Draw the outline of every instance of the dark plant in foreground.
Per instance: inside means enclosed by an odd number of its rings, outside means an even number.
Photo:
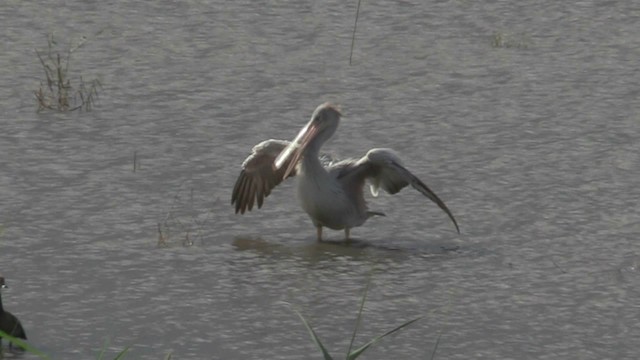
[[[365,351],[383,338],[396,332],[423,318],[424,315],[413,319],[406,322],[385,333],[374,338],[365,344],[358,348],[353,350],[354,342],[359,326],[370,283],[370,281],[368,281],[363,294],[354,329],[346,356],[345,360],[353,360],[357,358]],[[291,309],[299,316],[310,335],[312,340],[322,353],[325,360],[334,360],[324,345],[323,345],[318,336],[309,323],[299,311],[293,308]],[[439,341],[439,337],[431,357],[433,359]]]
[[[86,42],[88,38],[84,37],[75,47],[68,49],[62,57],[60,51],[56,49],[57,44],[52,33],[47,36],[48,47],[47,51],[42,53],[37,50],[35,50],[39,60],[43,68],[46,80],[40,82],[40,87],[34,92],[38,107],[38,112],[45,109],[63,112],[71,111],[82,109],[89,112],[98,98],[98,89],[103,87],[97,78],[86,83],[80,75],[79,80],[73,85],[69,76],[69,63],[71,54],[83,46]]]
[[[0,330],[0,344],[2,339],[5,339],[14,345],[16,345],[20,348],[29,353],[36,355],[42,359],[50,359],[50,357],[38,350],[31,346],[28,342],[24,340],[10,335]],[[0,348],[0,358],[2,358],[2,348]]]

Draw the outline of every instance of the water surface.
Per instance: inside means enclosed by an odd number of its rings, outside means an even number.
[[[94,359],[106,338],[110,356],[129,345],[131,359],[160,359],[170,352],[175,359],[291,359],[322,358],[288,303],[306,315],[335,357],[346,351],[363,289],[373,269],[358,345],[408,319],[427,314],[423,320],[372,348],[364,359],[428,359],[439,336],[437,359],[635,359],[640,351],[637,321],[640,250],[638,243],[639,155],[638,98],[640,39],[637,35],[638,9],[630,2],[397,1],[363,2],[351,67],[349,57],[356,1],[342,2],[106,1],[68,1],[57,7],[30,1],[6,1],[0,7],[4,38],[0,61],[0,200],[0,270],[11,287],[2,293],[5,307],[20,317],[32,344],[58,359]],[[356,244],[341,244],[342,232],[328,232],[329,243],[317,244],[312,224],[298,206],[293,183],[284,183],[268,198],[263,209],[241,216],[233,214],[229,196],[241,163],[253,145],[267,138],[292,139],[317,105],[327,100],[341,104],[345,116],[338,134],[325,148],[335,157],[361,156],[372,147],[392,147],[401,154],[405,164],[446,202],[462,226],[458,236],[443,213],[412,189],[370,200],[371,209],[387,213],[352,231]],[[71,57],[70,74],[103,82],[100,101],[92,112],[37,113],[33,95],[44,75],[33,49],[46,49],[46,34],[53,32],[61,45],[88,36],[88,42]],[[158,247],[158,222],[165,228],[166,246]]]

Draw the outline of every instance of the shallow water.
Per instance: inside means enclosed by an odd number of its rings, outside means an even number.
[[[31,344],[58,359],[93,359],[107,339],[109,357],[129,345],[131,359],[159,359],[172,352],[174,359],[283,359],[322,358],[289,305],[303,312],[334,356],[346,352],[363,289],[371,272],[371,285],[357,344],[422,314],[427,317],[368,350],[363,359],[428,359],[438,338],[437,359],[635,359],[640,349],[636,315],[640,281],[638,186],[640,156],[638,98],[640,39],[636,36],[639,11],[630,1],[588,2],[439,1],[362,2],[351,67],[349,56],[356,2],[223,2],[190,0],[181,2],[69,1],[53,8],[30,1],[6,1],[0,7],[5,39],[0,58],[0,200],[0,269],[10,287],[3,292],[5,307],[21,318]],[[241,163],[253,145],[267,138],[292,139],[317,105],[325,101],[340,103],[345,116],[337,136],[324,148],[335,157],[361,156],[371,147],[394,147],[406,164],[446,202],[460,223],[462,234],[458,236],[444,213],[413,190],[370,200],[371,209],[387,213],[352,231],[354,244],[341,244],[342,232],[328,231],[329,243],[315,243],[315,231],[297,203],[292,182],[281,185],[266,201],[263,210],[235,216],[228,200]],[[61,45],[88,36],[88,42],[71,57],[70,72],[85,79],[99,78],[104,87],[94,111],[65,114],[37,112],[33,95],[44,75],[33,49],[44,49],[50,31]],[[166,246],[158,246],[158,222],[162,225]]]

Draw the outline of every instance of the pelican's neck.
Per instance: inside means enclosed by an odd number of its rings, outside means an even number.
[[[328,174],[320,162],[319,157],[320,149],[325,142],[329,140],[334,133],[337,127],[337,121],[333,126],[323,129],[310,141],[304,151],[302,161],[301,160],[302,171],[308,175],[315,176],[322,176]]]
[[[320,150],[323,145],[332,135],[334,131],[331,129],[325,129],[318,133],[317,136],[310,141],[304,151],[301,162],[301,169],[304,174],[311,178],[322,178],[327,176],[328,172],[323,166],[319,159]]]
[[[3,305],[2,305],[1,290],[0,293],[0,314],[3,314],[4,312]]]
[[[304,153],[301,162],[302,172],[307,175],[314,177],[321,176],[328,173],[327,172],[322,165],[319,159],[319,151],[320,147],[315,144],[310,144]]]

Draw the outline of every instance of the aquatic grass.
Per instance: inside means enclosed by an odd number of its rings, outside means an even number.
[[[397,332],[402,329],[409,326],[425,317],[426,315],[421,316],[405,322],[386,332],[372,339],[363,345],[352,351],[355,340],[361,321],[365,303],[370,285],[370,277],[365,287],[357,316],[355,325],[345,359],[348,360],[355,360],[373,345],[387,336]],[[334,359],[330,354],[309,322],[299,311],[288,304],[292,310],[296,313],[303,323],[313,341],[321,352],[325,360],[332,360]],[[440,339],[439,336],[431,357],[433,359]]]
[[[67,56],[61,56],[61,52],[58,48],[58,44],[52,33],[47,36],[47,48],[46,52],[35,51],[44,71],[45,80],[40,82],[40,87],[34,92],[38,107],[38,112],[47,109],[62,112],[73,111],[83,109],[86,111],[90,111],[98,98],[98,89],[102,88],[101,82],[97,79],[85,82],[82,76],[79,76],[79,80],[73,85],[69,77],[69,66],[71,54],[86,44],[88,38],[84,37],[73,47],[69,47],[66,51],[61,51]],[[101,30],[94,35],[98,35],[103,31]]]
[[[104,357],[107,349],[109,345],[109,339],[107,338],[104,343],[96,359],[99,360],[104,360]],[[115,360],[119,360],[123,359],[125,354],[129,351],[130,347],[131,346],[128,346],[118,353],[114,359]]]
[[[134,173],[138,170],[140,169],[140,163],[137,156],[137,151],[134,151],[133,156],[133,171]]]
[[[129,351],[130,347],[128,346],[118,353],[114,359],[115,360],[120,360],[124,358],[125,354]],[[97,360],[104,360],[104,355],[105,349],[103,349],[100,354],[98,358],[97,356]]]
[[[491,46],[495,48],[504,48],[527,49],[533,43],[529,36],[522,34],[517,35],[515,34],[511,34],[499,31],[497,31],[492,34],[491,39]]]
[[[175,233],[174,229],[179,228],[178,233],[182,234],[181,239],[182,246],[188,247],[194,245],[194,243],[190,236],[194,222],[198,226],[200,225],[192,214],[193,204],[194,200],[193,197],[194,189],[191,187],[189,194],[188,209],[186,212],[190,213],[191,221],[187,222],[181,216],[184,210],[180,203],[182,202],[182,188],[185,181],[183,181],[174,195],[172,203],[163,220],[157,223],[158,240],[157,247],[165,247],[169,245],[168,241],[172,238],[172,233]]]
[[[431,355],[430,360],[433,360],[437,351],[438,345],[439,345],[442,334],[440,333],[437,338],[433,349]]]
[[[205,223],[213,218],[213,214],[210,210],[205,214],[200,210],[197,209],[194,203],[194,187],[186,188],[185,183],[190,180],[183,180],[178,187],[174,196],[171,204],[163,219],[157,223],[157,230],[158,236],[157,247],[166,247],[170,245],[170,240],[175,239],[179,241],[183,246],[188,247],[193,246],[198,239],[204,243],[204,233]],[[184,195],[188,192],[186,199]]]
[[[361,2],[361,0],[358,0],[354,25],[352,37],[352,41],[351,45],[349,61],[349,65],[352,65],[352,59],[354,46],[355,42],[355,38],[357,26],[358,19],[359,17],[359,13]]]

